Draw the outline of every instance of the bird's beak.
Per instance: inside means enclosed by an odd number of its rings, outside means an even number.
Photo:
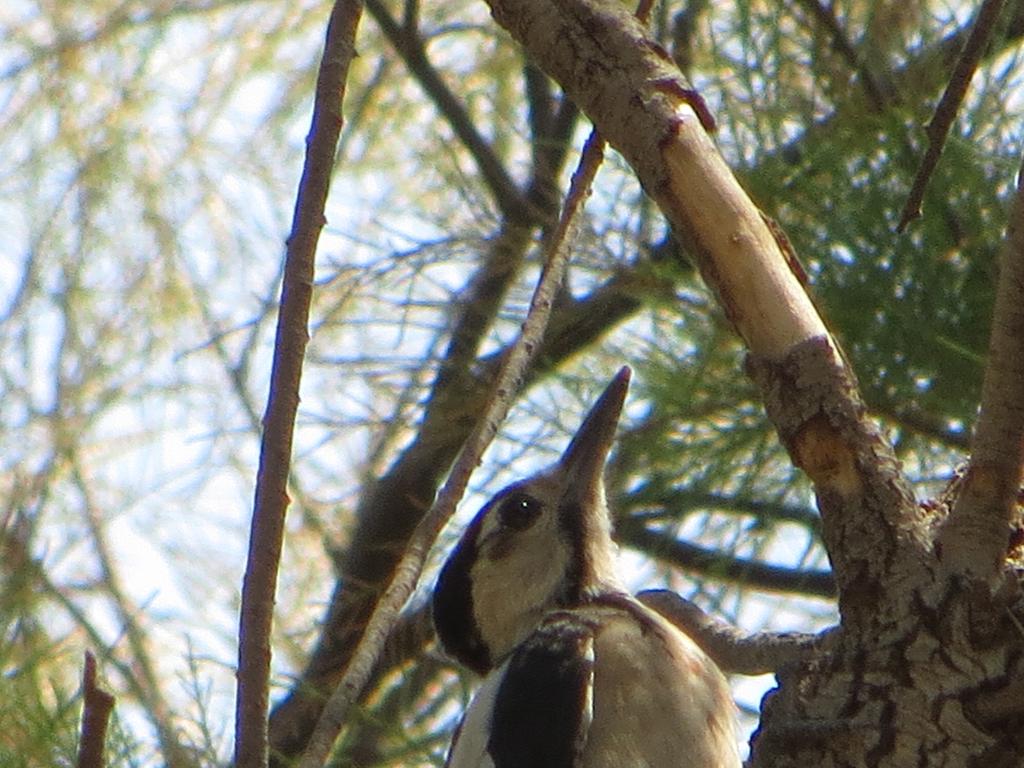
[[[564,474],[567,483],[563,497],[581,502],[602,486],[604,467],[614,441],[617,426],[631,378],[631,368],[623,366],[593,406],[562,456],[558,465]]]

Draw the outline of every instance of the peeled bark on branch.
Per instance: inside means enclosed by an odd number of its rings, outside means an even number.
[[[920,564],[920,539],[914,532],[919,521],[912,492],[897,470],[895,457],[867,418],[851,374],[803,287],[799,268],[784,236],[767,220],[739,184],[706,131],[703,102],[684,82],[671,60],[621,4],[609,0],[578,1],[493,0],[493,16],[512,32],[538,64],[560,83],[613,146],[623,154],[673,227],[676,237],[688,246],[704,276],[751,353],[751,371],[765,392],[769,413],[796,464],[805,470],[815,484],[842,607],[856,605],[864,596],[880,594],[885,563]],[[863,542],[852,532],[870,532]],[[868,559],[856,547],[868,549]]]
[[[496,0],[490,3],[495,19],[512,32],[538,64],[556,79],[636,172],[647,193],[657,202],[681,241],[693,253],[706,280],[718,293],[723,306],[753,353],[776,357],[801,341],[828,334],[800,283],[794,279],[780,245],[757,209],[720,156],[702,123],[704,109],[697,95],[689,89],[667,53],[647,35],[642,25],[619,2],[541,2]],[[753,259],[761,261],[758,270],[749,269]]]

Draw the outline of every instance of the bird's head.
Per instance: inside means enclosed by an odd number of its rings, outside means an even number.
[[[432,599],[435,628],[445,650],[466,666],[482,674],[515,648],[551,609],[578,605],[601,592],[621,591],[615,572],[615,547],[611,538],[611,524],[602,476],[629,384],[630,368],[623,367],[601,395],[557,463],[534,476],[508,486],[492,498],[475,517],[441,571]]]

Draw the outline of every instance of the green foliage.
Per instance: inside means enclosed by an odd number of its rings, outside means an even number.
[[[781,222],[811,274],[814,294],[843,342],[872,403],[909,405],[949,422],[969,424],[977,402],[993,298],[1002,214],[1012,173],[1008,146],[1001,157],[985,158],[964,139],[955,137],[947,147],[924,203],[925,215],[901,234],[894,231],[919,157],[907,147],[908,125],[899,113],[887,120],[874,119],[829,141],[828,146],[803,148],[795,164],[774,163],[778,172],[786,171],[784,194],[760,192],[774,202],[767,210]],[[759,191],[768,183],[759,178]]]

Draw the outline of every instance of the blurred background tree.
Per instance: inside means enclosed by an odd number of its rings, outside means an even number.
[[[218,765],[229,761],[237,612],[281,266],[328,9],[321,3],[96,0],[87,4],[11,1],[0,10],[0,323],[0,667],[0,765],[63,765],[73,760],[81,652],[92,647],[119,702],[109,754],[114,764]],[[538,242],[551,223],[589,125],[491,20],[483,3],[367,0],[345,106],[346,120],[317,268],[317,285],[291,484],[292,500],[275,627],[273,746],[283,758],[302,748],[323,690],[335,681],[376,595],[479,410],[483,391],[523,315],[539,265]],[[803,261],[818,303],[847,350],[873,411],[896,441],[910,479],[940,489],[962,457],[979,394],[1000,235],[1019,154],[1024,3],[1010,1],[931,185],[922,217],[901,236],[894,231],[925,142],[923,130],[966,35],[973,7],[945,2],[672,2],[655,3],[650,25],[710,104],[722,151],[762,209],[783,227]],[[461,520],[504,482],[553,458],[576,425],[580,411],[621,363],[633,365],[637,378],[610,479],[620,538],[639,587],[666,585],[747,629],[818,629],[834,621],[830,576],[809,488],[791,466],[742,371],[742,347],[625,163],[611,153],[598,178],[561,299],[528,390],[477,474]],[[339,765],[439,764],[469,684],[413,629],[392,650],[339,746]],[[736,680],[750,726],[768,680]]]

